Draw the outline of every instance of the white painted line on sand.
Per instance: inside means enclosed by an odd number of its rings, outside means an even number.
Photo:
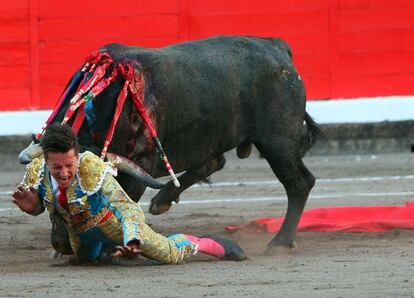
[[[0,208],[0,212],[11,211],[20,211],[20,209],[16,208]]]
[[[224,199],[222,198],[206,200],[191,200],[187,201],[183,200],[178,204],[203,204],[226,203],[254,202],[277,201],[286,201],[288,197],[284,196],[277,196],[273,197],[265,197],[243,198],[234,198]],[[316,199],[336,198],[351,197],[367,197],[400,196],[409,196],[414,195],[414,192],[383,192],[379,193],[337,193],[333,194],[313,195],[309,195],[309,200]],[[144,203],[141,205],[148,204],[150,203]]]
[[[286,196],[276,196],[274,197],[261,197],[239,198],[220,198],[205,200],[181,200],[179,205],[213,204],[224,203],[240,203],[263,202],[268,202],[285,201],[287,200]],[[414,196],[414,192],[389,192],[367,193],[354,193],[338,193],[330,194],[314,195],[310,195],[309,200],[332,198],[331,199],[348,197],[349,199],[357,197],[375,197],[398,196]],[[0,212],[9,211],[19,211],[19,208],[0,208]],[[151,203],[147,202],[144,202],[139,204],[142,206],[147,206]]]
[[[394,180],[414,180],[414,175],[404,175],[402,176],[379,176],[357,177],[331,178],[325,178],[317,179],[317,183],[331,183],[354,182],[364,182]],[[209,188],[222,187],[243,186],[247,186],[251,185],[256,186],[277,184],[281,185],[280,182],[276,180],[264,181],[245,181],[223,182],[213,182],[209,184],[195,184],[189,188]],[[0,191],[0,197],[8,196],[12,195],[13,191]],[[150,190],[153,192],[157,192],[159,190]]]
[[[358,182],[376,181],[395,180],[414,180],[414,175],[406,175],[404,176],[382,176],[362,177],[328,178],[324,178],[318,179],[317,177],[316,183],[325,183]],[[209,184],[197,184],[192,186],[192,188],[219,187],[243,186],[254,185],[260,186],[261,185],[268,185],[277,184],[281,185],[279,181],[275,179],[276,180],[264,181],[243,181],[236,182],[238,181],[232,182],[213,182]]]

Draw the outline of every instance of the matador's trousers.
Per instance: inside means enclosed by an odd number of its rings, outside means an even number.
[[[145,216],[139,205],[135,205],[133,209],[133,223],[135,226],[135,231],[139,236],[141,254],[150,259],[155,260],[161,263],[170,263],[174,264],[179,263],[191,256],[197,253],[197,245],[193,243],[183,234],[177,234],[167,237],[153,231],[145,222]],[[124,223],[114,214],[108,218],[108,219],[84,232],[77,233],[69,229],[70,239],[73,251],[80,258],[84,260],[91,261],[96,260],[100,255],[104,249],[113,247],[117,245],[124,245],[124,229],[122,227]]]

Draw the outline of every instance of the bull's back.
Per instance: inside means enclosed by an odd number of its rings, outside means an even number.
[[[287,56],[267,40],[244,37],[217,37],[200,41],[184,43],[143,53],[141,48],[136,56],[146,70],[153,84],[153,91],[156,99],[165,104],[170,113],[174,114],[178,107],[182,107],[192,112],[193,118],[187,112],[183,115],[177,114],[174,120],[179,122],[194,121],[200,118],[208,122],[211,127],[221,124],[228,126],[234,119],[228,116],[240,114],[250,111],[242,106],[257,105],[257,86],[265,84],[276,79],[275,74],[278,68],[292,66]]]
[[[269,101],[265,94],[267,85],[272,86],[276,82],[279,69],[293,68],[288,53],[273,40],[245,37],[231,37],[227,36],[183,43],[159,49],[150,49],[135,47],[113,48],[111,55],[116,59],[122,59],[126,57],[138,61],[146,75],[150,91],[154,97],[161,112],[165,114],[159,124],[158,129],[161,135],[166,137],[163,141],[166,147],[174,148],[174,152],[182,152],[189,160],[195,149],[194,159],[204,155],[208,155],[229,150],[252,135],[255,124],[253,120],[258,117],[258,107],[262,106],[262,101]]]

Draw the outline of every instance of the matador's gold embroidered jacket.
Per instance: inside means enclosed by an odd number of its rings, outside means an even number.
[[[58,213],[64,220],[68,229],[72,248],[75,253],[89,259],[96,259],[103,246],[127,245],[131,240],[139,240],[143,255],[163,263],[178,263],[197,251],[196,245],[188,241],[184,234],[177,234],[167,238],[160,234],[156,233],[146,225],[144,214],[138,204],[132,201],[114,178],[116,170],[111,163],[104,162],[91,152],[85,152],[79,156],[78,169],[74,182],[66,191],[69,210],[64,209],[59,203],[51,182],[51,177],[43,157],[34,159],[27,167],[22,184],[27,187],[33,187],[37,190],[40,199],[38,211],[34,215],[39,214],[47,208],[50,213]],[[108,212],[113,213],[108,218]]]

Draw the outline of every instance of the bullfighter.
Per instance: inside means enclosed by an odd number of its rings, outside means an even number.
[[[144,214],[138,203],[134,202],[121,187],[115,179],[116,171],[115,165],[109,162],[105,162],[91,152],[79,153],[77,137],[69,126],[55,123],[48,126],[40,142],[44,155],[35,159],[28,165],[22,182],[13,194],[13,202],[23,211],[32,215],[39,215],[47,208],[51,214],[56,214],[62,218],[69,232],[70,247],[79,260],[88,262],[97,260],[106,252],[110,251],[112,257],[132,257],[139,254],[161,263],[174,264],[182,262],[198,252],[207,254],[225,260],[233,260],[240,261],[246,259],[246,255],[240,247],[233,241],[212,235],[199,238],[191,235],[177,234],[167,237],[155,232],[146,224]]]

